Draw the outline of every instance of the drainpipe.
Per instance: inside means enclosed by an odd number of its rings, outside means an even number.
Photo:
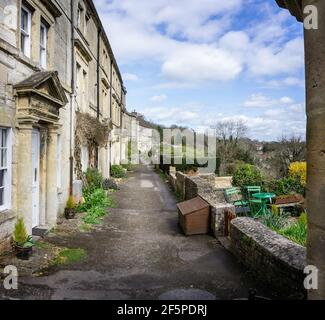
[[[123,122],[122,124],[123,118],[123,98],[122,100],[123,94],[123,83],[121,83],[121,95],[120,97],[121,101],[120,118],[120,163],[121,165],[122,155],[122,138]]]
[[[99,122],[100,120],[100,43],[101,31],[99,28],[98,32],[97,47],[97,118]],[[99,167],[99,148],[100,147],[96,146],[96,165],[95,163],[97,170]]]
[[[70,108],[70,154],[69,159],[70,165],[69,190],[69,194],[72,195],[73,193],[73,165],[74,161],[73,154],[73,126],[74,128],[73,121],[74,104],[75,96],[75,56],[74,47],[75,29],[74,5],[75,1],[74,0],[70,0],[71,10],[71,61],[72,59],[71,68],[71,85]]]
[[[111,58],[110,71],[110,117],[112,122],[112,75],[113,69],[112,71],[113,67],[113,61]],[[112,143],[110,140],[110,170],[111,172],[112,160]]]

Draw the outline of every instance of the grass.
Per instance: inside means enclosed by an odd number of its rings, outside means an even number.
[[[296,243],[306,247],[307,237],[307,217],[305,213],[302,213],[298,221],[286,227],[288,215],[269,215],[263,218],[261,222],[268,227],[279,234]]]
[[[307,223],[306,214],[302,214],[297,222],[291,225],[286,228],[279,230],[278,233],[284,236],[292,241],[297,243],[303,246],[306,246],[307,238]]]
[[[67,265],[75,263],[86,259],[87,255],[84,249],[79,248],[77,249],[66,249],[62,250],[54,260],[54,264],[57,265]]]

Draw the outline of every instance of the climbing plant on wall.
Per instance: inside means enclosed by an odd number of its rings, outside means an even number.
[[[82,179],[81,150],[82,146],[87,146],[89,153],[89,157],[92,158],[94,154],[97,147],[107,147],[108,140],[109,134],[112,129],[112,125],[111,121],[100,122],[97,118],[94,117],[89,114],[77,112],[76,117],[75,144],[74,152],[75,162],[75,171],[78,177],[78,179]]]

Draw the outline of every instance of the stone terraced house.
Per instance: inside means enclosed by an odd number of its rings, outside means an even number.
[[[58,215],[63,212],[69,194],[80,185],[80,173],[86,171],[88,167],[98,167],[105,177],[109,177],[110,164],[119,164],[124,150],[119,130],[123,121],[129,121],[126,113],[125,100],[126,90],[123,85],[123,81],[107,37],[94,5],[91,0],[0,0],[0,252],[10,244],[10,239],[17,216],[23,216],[29,233],[37,234],[55,225]]]

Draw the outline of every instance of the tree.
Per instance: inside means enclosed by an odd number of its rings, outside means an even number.
[[[293,135],[288,137],[284,136],[280,139],[278,147],[275,152],[274,161],[280,176],[285,177],[288,173],[289,167],[291,163],[296,162],[301,162],[306,160],[306,144],[300,136]]]
[[[211,127],[216,130],[217,142],[217,150],[218,156],[220,159],[219,175],[223,175],[227,174],[227,163],[233,163],[236,159],[236,155],[238,154],[240,147],[240,140],[246,136],[248,129],[244,121],[240,120],[236,121],[232,120],[219,121],[215,126]]]

